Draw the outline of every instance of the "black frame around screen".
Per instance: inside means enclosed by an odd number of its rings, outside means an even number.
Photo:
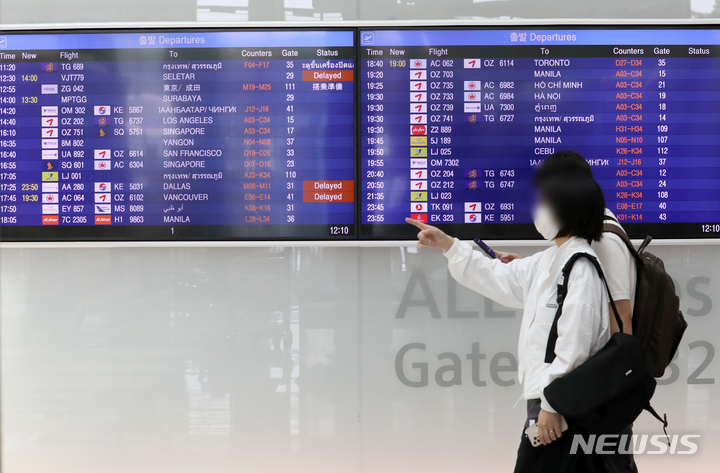
[[[140,241],[322,241],[353,240],[357,239],[357,215],[355,215],[355,224],[349,225],[175,225],[175,235],[168,235],[168,225],[119,225],[15,226],[0,225],[0,241]],[[203,33],[222,32],[343,31],[352,33],[356,41],[358,29],[350,27],[325,27],[215,28],[199,27],[197,28],[118,28],[96,29],[40,30],[18,30],[4,31],[2,35],[87,34],[144,33]],[[330,235],[330,227],[349,227],[348,234]],[[357,48],[353,46],[354,52],[354,78],[358,76]],[[355,107],[355,156],[357,156],[357,107]],[[352,80],[354,100],[357,101],[357,91],[356,80]],[[357,183],[357,159],[355,159],[354,177]],[[268,237],[269,230],[273,230],[273,235]]]
[[[273,230],[277,230],[276,236],[268,237],[266,233],[269,226],[257,225],[234,226],[212,225],[200,225],[176,226],[176,234],[169,238],[166,225],[148,226],[6,226],[0,225],[0,241],[16,242],[71,241],[322,241],[345,240],[414,240],[418,231],[412,225],[390,224],[361,224],[360,200],[361,190],[358,184],[361,180],[359,161],[360,147],[359,105],[360,86],[359,34],[364,30],[440,30],[444,29],[463,30],[508,30],[525,29],[550,30],[559,28],[568,29],[625,29],[629,30],[652,29],[669,30],[720,29],[720,25],[618,25],[608,24],[598,25],[576,24],[546,25],[515,24],[492,26],[446,26],[388,27],[315,27],[229,28],[110,28],[43,30],[5,30],[2,35],[125,33],[160,33],[238,31],[353,31],[355,39],[354,79],[355,113],[355,224],[350,226],[349,235],[328,236],[328,225],[273,225]],[[462,239],[481,238],[487,240],[542,240],[532,224],[442,224],[437,226],[452,235]],[[659,239],[679,239],[720,238],[720,232],[701,233],[696,229],[704,225],[720,226],[720,222],[700,223],[622,223],[631,238],[644,238],[647,234]]]

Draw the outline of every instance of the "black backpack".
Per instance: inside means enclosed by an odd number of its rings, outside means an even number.
[[[667,416],[662,417],[651,407],[650,402],[656,388],[656,381],[646,368],[645,356],[640,342],[633,336],[622,332],[622,324],[601,268],[596,258],[586,253],[575,253],[567,262],[563,269],[557,292],[558,307],[549,333],[545,358],[545,363],[552,363],[556,357],[555,348],[558,337],[558,323],[563,311],[563,304],[567,295],[569,278],[573,266],[578,259],[585,258],[594,266],[606,289],[613,311],[621,331],[612,335],[610,341],[598,352],[566,375],[552,381],[544,390],[545,398],[554,409],[566,418],[569,424],[580,432],[592,434],[619,434],[634,422],[643,410],[647,410],[667,428]],[[572,313],[565,316],[572,317]]]
[[[633,334],[640,342],[645,356],[646,368],[654,377],[662,377],[665,370],[674,357],[687,326],[687,322],[679,308],[679,301],[672,278],[667,273],[662,260],[645,250],[652,240],[649,235],[636,251],[626,233],[618,226],[606,223],[602,231],[615,234],[621,238],[636,261],[637,277],[635,301],[632,317]],[[618,221],[606,215],[605,220]]]

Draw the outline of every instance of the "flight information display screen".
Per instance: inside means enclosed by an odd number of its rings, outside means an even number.
[[[355,238],[355,30],[284,30],[84,31],[44,33],[4,32],[0,36],[0,222],[2,240],[53,240],[330,239]]]
[[[554,151],[574,149],[587,158],[604,193],[608,205],[632,237],[654,236],[668,238],[718,237],[720,230],[720,31],[711,29],[651,28],[615,29],[443,29],[359,30],[359,211],[361,238],[407,238],[417,232],[403,222],[407,216],[436,225],[461,238],[539,238],[531,218],[533,168]]]

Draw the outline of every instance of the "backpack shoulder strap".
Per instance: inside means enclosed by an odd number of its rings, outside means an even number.
[[[639,252],[635,248],[627,235],[621,227],[617,226],[620,225],[617,220],[607,215],[604,217],[604,221],[611,221],[617,223],[619,225],[615,225],[608,223],[604,223],[602,232],[612,233],[620,237],[636,261],[642,262]],[[643,243],[642,250],[649,244],[649,240],[647,243]]]
[[[558,325],[559,319],[562,314],[564,301],[567,295],[569,278],[572,268],[577,260],[581,258],[587,258],[595,268],[605,288],[621,333],[623,330],[623,324],[616,307],[603,272],[596,258],[588,253],[576,253],[569,258],[562,271],[561,278],[558,285],[557,294],[557,309],[550,331],[546,348],[545,363],[552,363],[556,357],[555,348],[558,336]]]
[[[667,430],[668,425],[667,414],[662,417],[658,414],[652,406],[648,403],[644,409],[647,411],[663,424],[663,430],[666,437],[668,441],[668,446],[671,446],[671,442]]]

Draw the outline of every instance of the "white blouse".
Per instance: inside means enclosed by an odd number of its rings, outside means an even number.
[[[530,257],[517,260],[507,264],[486,257],[481,252],[475,251],[469,243],[456,240],[454,244],[445,254],[449,262],[450,273],[461,284],[507,307],[523,309],[523,317],[518,345],[518,363],[519,379],[523,386],[523,399],[541,399],[541,409],[550,412],[555,412],[544,397],[543,390],[551,381],[570,372],[604,347],[610,338],[608,299],[605,288],[593,265],[586,259],[579,259],[573,267],[568,284],[568,292],[558,324],[558,337],[555,349],[556,357],[550,365],[544,361],[549,332],[557,309],[557,288],[565,262],[575,253],[583,252],[596,255],[585,239],[573,238],[559,247],[555,245]]]

